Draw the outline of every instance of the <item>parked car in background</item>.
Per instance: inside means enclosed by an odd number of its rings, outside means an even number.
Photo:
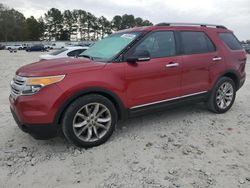
[[[76,45],[79,46],[84,46],[82,47],[87,46],[89,47],[91,46],[96,42],[80,42]]]
[[[250,44],[246,44],[242,45],[245,50],[249,55],[250,53]]]
[[[56,42],[51,45],[49,46],[52,46],[53,49],[58,49],[62,48],[66,46],[65,42]]]
[[[49,50],[51,50],[55,48],[51,45],[44,45],[45,48]]]
[[[22,44],[20,49],[18,50],[26,50],[29,45],[27,44]]]
[[[5,46],[1,44],[0,45],[0,50],[6,49],[5,48]]]
[[[19,44],[14,44],[16,45],[8,45],[4,48],[11,51],[18,50],[22,50],[23,48],[23,46]]]
[[[35,45],[34,45],[26,48],[27,53],[28,52],[35,51],[47,51],[47,49],[43,46],[45,45],[39,44]]]
[[[40,57],[39,55],[40,60],[44,60],[55,59],[69,57],[77,57],[83,52],[90,47],[73,46],[69,46],[69,47],[62,48],[53,52],[49,54],[40,55]]]

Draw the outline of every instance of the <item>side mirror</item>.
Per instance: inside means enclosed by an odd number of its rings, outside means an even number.
[[[151,59],[150,56],[149,52],[147,51],[138,51],[131,56],[126,57],[126,58],[125,60],[129,63],[133,63],[141,61],[149,61]]]

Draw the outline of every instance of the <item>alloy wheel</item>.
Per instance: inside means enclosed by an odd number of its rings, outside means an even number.
[[[78,110],[73,119],[73,130],[76,136],[81,140],[85,142],[94,142],[100,139],[105,136],[105,135],[108,131],[111,125],[112,119],[112,118],[111,114],[109,110],[105,105],[98,103],[90,103],[85,105],[79,110]]]
[[[234,89],[231,83],[227,82],[224,82],[219,88],[216,95],[216,102],[217,106],[221,109],[225,109],[230,106],[233,100],[234,94]]]

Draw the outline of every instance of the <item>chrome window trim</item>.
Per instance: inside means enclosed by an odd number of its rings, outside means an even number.
[[[199,92],[190,94],[177,97],[167,99],[154,102],[144,104],[131,107],[130,109],[134,109],[147,106],[160,103],[165,102],[166,102],[179,99],[192,96],[200,94],[206,93],[209,91],[203,91]]]

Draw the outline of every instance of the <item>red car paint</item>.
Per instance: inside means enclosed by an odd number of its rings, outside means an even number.
[[[146,62],[132,64],[127,62],[107,62],[109,63],[95,61],[85,58],[70,58],[51,60],[38,62],[24,66],[17,70],[16,75],[27,77],[52,76],[55,75],[66,75],[62,81],[45,87],[33,95],[25,96],[18,96],[15,100],[10,95],[10,103],[12,111],[16,114],[18,121],[24,124],[47,124],[60,123],[60,118],[63,114],[63,110],[65,102],[82,91],[94,88],[91,92],[95,92],[95,88],[100,88],[111,92],[118,97],[122,104],[122,109],[127,110],[136,106],[155,102],[206,91],[210,91],[213,87],[216,81],[223,75],[229,72],[238,76],[240,82],[244,82],[245,76],[245,72],[246,54],[244,50],[232,50],[228,48],[218,36],[218,32],[232,32],[226,29],[218,28],[183,26],[151,26],[153,27],[133,28],[125,32],[140,31],[144,32],[165,31],[204,31],[212,41],[216,47],[216,51],[209,53],[186,55],[179,54],[177,56],[152,59]],[[180,65],[175,68],[166,68],[167,64],[176,63]],[[211,61],[217,57],[222,57],[221,61]],[[58,113],[60,116],[57,120]]]

